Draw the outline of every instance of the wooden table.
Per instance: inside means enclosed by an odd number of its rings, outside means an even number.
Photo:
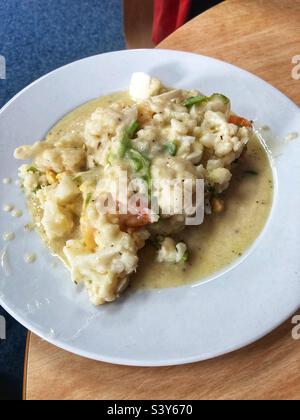
[[[138,368],[118,366],[86,360],[67,353],[44,342],[34,335],[30,335],[27,348],[27,359],[24,392],[27,400],[48,399],[220,399],[300,399],[300,342],[291,339],[291,320],[261,341],[243,350],[221,358],[202,363],[176,367],[154,368]],[[281,90],[300,105],[300,81],[292,80],[292,57],[300,54],[300,0],[229,0],[205,13],[186,25],[162,43],[159,47],[196,52],[225,60],[248,70],[260,76]]]

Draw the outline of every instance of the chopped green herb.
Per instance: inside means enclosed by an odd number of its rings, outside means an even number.
[[[124,130],[122,138],[120,142],[118,154],[120,158],[124,158],[124,157],[126,153],[131,147],[131,141],[134,137],[139,128],[139,123],[135,120],[129,127]]]
[[[147,182],[150,191],[151,177],[151,164],[150,160],[139,152],[133,149],[131,149],[127,151],[126,156],[133,165],[134,169],[141,177],[143,179]]]
[[[191,97],[183,101],[183,105],[187,107],[192,107],[192,106],[197,104],[198,105],[202,103],[208,99],[206,96],[200,95],[202,96],[199,96]]]
[[[151,182],[151,163],[149,159],[136,150],[132,148],[132,140],[140,127],[138,122],[134,121],[124,132],[119,146],[118,155],[119,158],[127,158],[131,162],[133,166],[135,171],[147,182],[149,189],[150,194]],[[108,155],[108,161],[111,165],[111,160],[113,156]]]
[[[193,106],[194,105],[200,105],[204,103],[207,103],[216,99],[220,99],[224,105],[228,105],[230,102],[229,98],[223,95],[218,93],[214,93],[213,95],[209,97],[203,96],[197,96],[186,99],[183,103],[184,106],[189,107]]]
[[[127,150],[129,147],[129,142],[127,142],[127,136],[125,139],[125,136],[124,136],[120,144],[119,148],[118,153],[120,157],[120,158],[124,158],[125,155]]]
[[[127,130],[128,135],[131,140],[135,135],[139,129],[139,125],[138,121],[134,121],[129,127]]]
[[[133,149],[132,149],[127,152],[127,156],[131,161],[136,172],[140,172],[142,170],[147,168],[148,164],[148,163],[145,159],[140,153]]]
[[[164,145],[164,149],[172,156],[173,156],[173,157],[177,155],[178,147],[176,143],[174,142],[170,142]]]

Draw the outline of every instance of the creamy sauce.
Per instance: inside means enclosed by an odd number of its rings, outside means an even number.
[[[132,288],[164,288],[193,283],[202,280],[232,263],[242,256],[258,237],[267,221],[273,201],[273,181],[272,172],[267,154],[263,146],[257,137],[253,136],[248,146],[248,152],[243,161],[235,166],[230,188],[224,195],[226,206],[225,212],[218,215],[207,216],[204,224],[198,227],[189,227],[178,239],[186,242],[190,250],[190,259],[188,264],[169,265],[156,262],[156,252],[154,248],[148,245],[141,251],[139,269],[132,279]],[[118,93],[109,96],[94,100],[80,107],[64,118],[54,127],[50,131],[47,137],[49,141],[67,133],[82,134],[86,120],[98,107],[105,107],[118,100],[130,105],[131,101],[127,93]],[[31,209],[43,238],[53,253],[66,262],[62,251],[65,241],[47,242],[41,228],[39,211],[35,207],[35,203],[31,203]],[[74,238],[79,234],[75,231]]]

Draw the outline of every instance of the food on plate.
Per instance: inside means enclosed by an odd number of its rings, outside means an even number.
[[[174,185],[187,184],[193,201],[197,195],[199,180],[203,185],[203,208],[207,219],[214,217],[220,221],[226,210],[226,192],[232,182],[239,183],[233,178],[239,164],[247,155],[247,147],[254,147],[268,169],[268,159],[263,157],[263,147],[255,143],[252,122],[232,112],[230,99],[219,92],[206,97],[196,90],[168,89],[159,80],[142,73],[134,73],[128,93],[115,94],[98,101],[94,101],[76,110],[50,131],[46,139],[31,145],[20,146],[15,152],[15,158],[31,161],[19,168],[20,179],[38,230],[50,249],[62,258],[70,270],[74,282],[84,284],[94,305],[115,301],[127,287],[139,267],[139,261],[143,256],[142,249],[152,247],[151,261],[155,267],[171,267],[182,274],[186,271],[194,252],[194,246],[189,247],[189,239],[199,227],[187,225],[187,219],[196,213],[196,207],[183,205],[181,212],[176,212],[169,202],[178,203],[177,189]],[[129,186],[116,197],[115,185],[120,185],[120,178],[125,172]],[[267,217],[268,210],[261,212],[261,222],[251,242],[260,231]],[[255,171],[250,167],[245,169],[244,177],[255,177]],[[123,205],[131,201],[137,196],[134,208]],[[266,209],[271,202],[271,192],[267,192]],[[271,172],[265,172],[271,182]],[[139,269],[139,274],[146,265],[142,264]],[[109,208],[108,203],[115,205]]]

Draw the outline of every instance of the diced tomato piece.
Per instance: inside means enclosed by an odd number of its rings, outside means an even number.
[[[238,126],[250,128],[254,127],[253,126],[251,122],[245,118],[234,115],[231,115],[229,118],[229,123],[234,124]]]

